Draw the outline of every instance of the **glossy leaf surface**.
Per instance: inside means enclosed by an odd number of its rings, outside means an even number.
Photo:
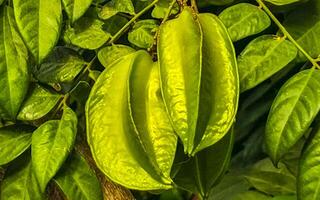
[[[30,146],[33,129],[33,127],[25,125],[10,125],[12,126],[1,127],[0,130],[0,166],[9,163],[20,155]]]
[[[274,74],[279,71],[295,58],[297,54],[297,50],[295,46],[289,41],[279,37],[271,35],[264,35],[255,39],[251,42],[247,46],[238,57],[238,64],[239,68],[240,84],[241,92],[245,91],[254,87]]]
[[[35,120],[39,119],[49,113],[54,107],[58,102],[61,97],[61,95],[53,92],[37,84],[32,89],[27,97],[24,101],[18,114],[17,119],[22,120],[28,121],[29,120]]]
[[[89,7],[93,0],[62,0],[63,5],[68,15],[68,16],[72,23],[74,22],[82,16]]]
[[[268,16],[263,10],[256,6],[248,3],[240,3],[233,6],[229,7],[220,13],[219,17],[227,28],[230,35],[232,41],[237,41],[249,36],[254,35],[261,32],[267,28],[271,25],[271,21]]]
[[[133,44],[138,47],[147,49],[152,47],[155,41],[155,35],[158,29],[158,23],[156,20],[152,20],[148,19],[149,20],[142,20],[134,24],[133,28],[132,29],[128,34],[128,39],[131,44]]]
[[[70,157],[62,167],[60,172],[55,176],[54,180],[55,182],[63,192],[66,197],[70,200],[102,200],[103,198],[100,184],[94,172],[90,167],[86,161],[84,157],[77,153],[72,153]]]
[[[20,35],[16,25],[13,13],[13,9],[11,7],[3,6],[0,13],[0,80],[0,86],[1,90],[0,95],[0,116],[4,116],[4,118],[9,118],[14,119],[18,112],[22,102],[27,92],[29,83],[28,64],[28,52],[26,47]]]
[[[192,11],[188,8],[185,8],[177,18],[169,21],[160,26],[158,41],[158,56],[160,69],[161,87],[165,103],[172,123],[176,132],[181,139],[184,146],[184,151],[190,154],[194,147],[194,140],[197,122],[199,107],[200,81],[201,79],[201,51],[202,35],[199,22],[194,19]],[[186,50],[184,49],[193,49],[191,50]]]
[[[32,164],[33,170],[38,181],[40,185],[42,191],[45,191],[46,185],[54,176],[60,168],[70,152],[71,152],[76,135],[77,129],[77,117],[75,113],[68,107],[64,107],[64,111],[61,120],[52,120],[48,121],[43,124],[33,133],[32,140]]]
[[[110,34],[106,32],[103,30],[104,22],[94,18],[84,17],[83,17],[81,21],[76,22],[73,27],[69,27],[64,33],[63,37],[66,42],[80,47],[86,49],[94,50],[100,47],[110,38]]]
[[[15,18],[17,22],[18,27],[23,38],[37,63],[40,64],[45,57],[49,54],[58,41],[60,34],[62,15],[61,0],[41,0],[37,1],[31,0],[13,0]]]
[[[139,52],[126,56],[114,65],[103,72],[100,76],[92,89],[86,105],[87,127],[87,131],[88,141],[94,158],[100,170],[108,176],[113,181],[132,189],[145,190],[166,189],[171,187],[169,179],[161,175],[161,172],[153,156],[155,152],[151,152],[144,148],[151,142],[150,138],[152,134],[144,135],[147,132],[141,132],[140,123],[136,126],[133,122],[138,123],[133,113],[134,111],[128,101],[133,96],[130,96],[128,79],[131,75],[131,71],[134,69],[132,76],[138,75],[136,73],[142,69],[148,69],[152,64],[152,60],[148,54],[140,50]],[[136,84],[143,85],[142,89],[146,87],[143,83],[148,79],[148,70],[143,74],[139,74],[139,78],[142,82]],[[131,82],[130,88],[138,86]],[[141,109],[141,113],[146,112]]]
[[[56,47],[53,51],[44,61],[34,73],[36,77],[40,82],[47,83],[57,83],[70,82],[75,79],[75,78],[87,64],[76,52],[68,48],[62,47]]]
[[[298,73],[287,81],[281,88],[273,103],[267,120],[265,138],[267,152],[272,159],[274,163],[276,163],[294,146],[307,130],[320,109],[320,71],[312,69],[308,69]]]

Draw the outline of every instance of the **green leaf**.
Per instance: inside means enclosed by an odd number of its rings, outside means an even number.
[[[1,90],[0,95],[0,116],[5,116],[2,118],[9,118],[14,119],[18,112],[24,98],[27,92],[29,83],[28,64],[28,52],[25,46],[23,41],[20,36],[14,18],[13,14],[13,10],[11,7],[3,6],[0,13],[0,50],[0,86]]]
[[[152,47],[155,41],[155,35],[158,29],[159,25],[158,26],[158,21],[152,19],[149,19],[145,20],[141,20],[134,24],[133,28],[132,29],[128,34],[128,39],[130,43],[138,47],[147,49]]]
[[[198,0],[199,7],[206,7],[211,5],[220,6],[231,4],[231,3],[235,1],[233,0]]]
[[[272,199],[270,197],[263,194],[259,192],[253,191],[247,191],[242,193],[241,193],[234,196],[233,199],[234,200],[268,200]]]
[[[79,21],[75,22],[73,27],[68,27],[66,31],[64,33],[63,39],[64,39],[66,43],[70,43],[79,47],[92,50],[96,49],[100,47],[105,43],[107,42],[111,35],[103,30],[104,22],[100,20],[92,18],[86,17],[82,17]]]
[[[99,17],[104,20],[109,18],[121,12],[122,13],[128,13],[126,14],[134,15],[135,13],[134,7],[131,0],[111,0],[105,4],[99,13]]]
[[[61,97],[61,95],[53,92],[37,84],[32,89],[30,93],[24,101],[18,114],[17,119],[27,121],[32,120],[36,120],[41,118],[50,112],[55,106],[58,102]]]
[[[0,0],[0,5],[3,5],[1,4],[5,1],[4,0]]]
[[[260,83],[267,79],[283,68],[287,65],[293,60],[294,60],[297,54],[297,50],[295,46],[289,41],[284,38],[280,38],[276,36],[270,35],[264,35],[255,39],[247,45],[247,46],[241,53],[238,58],[238,62],[241,93],[256,86]]]
[[[200,102],[196,136],[195,139],[196,148],[192,152],[193,156],[197,152],[216,143],[217,142],[226,135],[234,121],[238,106],[239,90],[239,81],[237,63],[236,61],[234,47],[225,27],[218,17],[212,14],[200,14],[199,19],[203,33],[202,56],[202,64],[200,98]]]
[[[169,13],[169,7],[172,1],[175,1],[175,3],[171,11],[171,14],[177,14],[179,11],[179,7],[175,0],[159,0],[155,5],[154,9],[152,11],[151,16],[154,18],[160,19],[164,18],[167,13],[168,11]]]
[[[73,153],[63,166],[59,172],[54,178],[55,183],[57,184],[67,198],[69,200],[102,200],[103,198],[100,184],[94,172],[90,167],[86,161],[81,155],[77,153]]]
[[[129,46],[123,45],[111,45],[113,46],[108,46],[103,48],[100,50],[99,51],[97,55],[100,62],[105,68],[107,68],[111,66],[119,59],[127,55],[135,52],[135,50]]]
[[[53,51],[34,72],[36,79],[44,83],[59,83],[70,82],[74,80],[75,78],[82,70],[87,64],[77,53],[71,49],[64,47],[56,47]]]
[[[248,191],[251,186],[250,185],[243,176],[232,174],[234,173],[230,172],[223,177],[222,181],[211,190],[211,194],[209,198],[211,200],[233,200],[234,196],[235,196],[244,192]]]
[[[63,5],[68,16],[72,23],[73,23],[81,17],[89,7],[91,4],[93,0],[62,0]]]
[[[115,35],[124,25],[128,23],[129,20],[125,17],[117,15],[114,16],[104,21],[105,23],[103,27],[105,31],[106,31],[112,35]]]
[[[43,194],[41,193],[40,188],[32,170],[31,163],[31,159],[28,151],[12,163],[9,167],[5,174],[4,180],[1,182],[0,199],[3,200],[31,200],[44,200],[45,198]]]
[[[92,89],[86,105],[87,133],[88,142],[93,156],[99,169],[113,181],[131,189],[146,190],[154,190],[171,188],[171,181],[166,175],[170,170],[170,161],[174,155],[169,155],[175,150],[173,142],[174,135],[170,130],[170,125],[165,117],[166,113],[159,97],[159,88],[155,90],[155,80],[150,81],[152,60],[150,56],[143,50],[125,57],[111,67],[105,70],[99,77]],[[150,82],[149,86],[145,85]],[[156,95],[153,91],[157,91]]]
[[[275,5],[280,6],[289,4],[296,3],[301,1],[303,0],[266,0],[264,1],[269,2]]]
[[[37,63],[40,64],[45,57],[49,54],[58,41],[60,33],[62,18],[61,0],[40,0],[36,1],[32,0],[13,0],[15,18],[17,22],[18,27],[23,38]]]
[[[2,127],[0,129],[0,166],[9,163],[20,155],[30,146],[33,129],[33,127],[25,125],[12,125],[8,126]]]
[[[287,16],[283,24],[287,30],[299,44],[303,49],[307,51],[307,53],[311,55],[311,57],[316,58],[320,55],[320,40],[317,39],[320,34],[320,2],[316,0],[313,0],[308,3],[299,7],[299,9],[296,9]],[[298,61],[304,62],[308,59],[299,51]]]
[[[297,200],[297,197],[294,195],[285,195],[283,196],[276,196],[271,199],[273,200]]]
[[[190,8],[185,8],[179,16],[178,18],[168,21],[160,26],[158,42],[158,57],[160,69],[161,87],[165,103],[172,123],[177,134],[180,138],[184,146],[184,151],[190,154],[193,150],[194,146],[194,138],[196,130],[199,106],[201,71],[201,51],[202,35],[199,22],[193,18],[193,14]]]
[[[310,142],[305,145],[305,148],[300,159],[299,163],[298,182],[297,190],[298,198],[299,200],[318,199],[320,198],[320,190],[319,192],[320,179],[318,175],[320,168],[319,162],[320,154],[319,150],[320,148],[320,133],[319,128],[316,128],[314,132],[315,133],[313,137]]]
[[[79,81],[75,87],[70,91],[70,94],[71,98],[75,99],[80,105],[83,108],[82,106],[84,106],[86,102],[90,92],[91,88],[90,84],[88,82],[84,81]]]
[[[191,158],[187,162],[183,162],[178,173],[174,178],[175,183],[179,186],[185,189],[193,192],[200,193],[202,197],[208,197],[210,191],[221,179],[224,174],[228,168],[232,151],[234,139],[234,134],[232,130],[227,134],[222,139],[212,146],[201,151],[196,154],[195,157]]]
[[[273,103],[267,120],[265,138],[267,152],[272,159],[274,163],[277,163],[297,142],[307,130],[320,109],[320,71],[312,69],[308,70],[305,70],[295,75],[286,82],[281,88]]]
[[[295,194],[296,190],[296,181],[294,176],[290,174],[286,174],[274,172],[266,171],[256,171],[252,170],[252,171],[246,174],[245,176],[248,181],[252,184],[253,187],[262,192],[271,195],[282,195]]]
[[[45,192],[46,185],[54,176],[60,168],[70,152],[71,152],[74,142],[77,130],[77,117],[75,113],[69,108],[65,106],[63,114],[61,120],[54,120],[48,121],[43,124],[33,133],[32,140],[32,164],[33,170],[38,181],[40,185],[41,190]]]
[[[240,3],[233,6],[227,8],[219,15],[219,19],[220,18],[227,28],[231,38],[234,42],[255,34],[260,33],[271,25],[271,21],[267,14],[263,10],[258,7],[248,3]]]

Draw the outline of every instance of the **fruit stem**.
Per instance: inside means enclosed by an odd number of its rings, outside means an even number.
[[[319,69],[320,69],[320,67],[318,63],[317,64],[316,59],[312,58],[298,43],[291,35],[286,29],[274,15],[270,10],[263,2],[262,0],[256,0],[259,5],[269,16],[282,32],[297,48],[312,64],[315,67]]]

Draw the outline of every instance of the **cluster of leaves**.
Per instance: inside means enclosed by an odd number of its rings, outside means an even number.
[[[0,199],[27,199],[34,200],[63,198],[71,200],[128,199],[164,199],[265,200],[298,200],[320,199],[320,162],[320,125],[319,121],[320,99],[320,0],[96,0],[0,0]]]

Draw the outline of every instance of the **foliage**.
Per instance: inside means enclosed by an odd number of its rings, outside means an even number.
[[[187,199],[234,200],[320,200],[320,120],[320,0],[0,0],[0,200],[18,200],[67,199],[71,200],[142,199],[178,200]]]

